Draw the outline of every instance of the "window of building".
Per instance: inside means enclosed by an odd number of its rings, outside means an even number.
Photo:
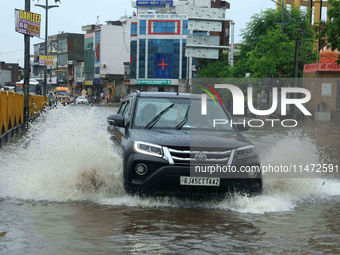
[[[183,29],[183,35],[187,35],[188,33],[188,20],[183,20],[183,26],[182,31]]]
[[[95,32],[95,58],[96,64],[100,64],[100,42],[101,44],[100,36],[101,31],[100,30]]]
[[[95,67],[95,74],[100,74],[100,67]]]
[[[185,57],[186,41],[187,40],[183,40],[182,45],[182,49],[183,47],[182,52],[182,79],[186,79],[187,77],[187,58]]]
[[[62,52],[66,52],[67,50],[67,38],[63,38],[65,39],[59,39],[58,44],[58,51]]]
[[[82,77],[81,76],[81,68],[77,67],[76,68],[76,78]]]
[[[148,78],[162,78],[175,79],[179,79],[179,70],[180,56],[179,54],[180,40],[166,40],[156,39],[154,40],[148,40]]]
[[[207,32],[199,31],[194,31],[193,34],[202,35],[207,35]]]
[[[131,36],[137,36],[137,23],[131,23]]]
[[[59,66],[63,66],[67,65],[68,59],[68,55],[66,54],[59,54],[58,59],[58,64]]]
[[[130,78],[132,79],[136,79],[136,67],[137,51],[137,41],[131,41],[131,47],[130,45],[131,50],[130,63]]]
[[[145,39],[141,39],[139,42],[139,78],[145,78],[145,67],[146,57],[145,53],[146,47],[146,41]]]
[[[139,25],[140,23],[140,33],[141,35],[145,35],[146,33],[146,20],[140,20]]]
[[[180,21],[178,20],[171,21],[161,20],[149,20],[149,34],[156,34],[160,35],[165,34],[163,35],[174,34],[180,34],[181,31],[180,26]]]

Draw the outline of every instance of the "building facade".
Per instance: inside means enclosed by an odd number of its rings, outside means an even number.
[[[318,63],[308,64],[304,66],[304,87],[311,92],[311,100],[307,104],[307,109],[313,112],[326,111],[330,112],[331,119],[336,119],[340,122],[340,65],[336,62],[340,53],[339,51],[332,51],[326,47],[321,50],[320,55],[320,59]]]
[[[32,71],[31,74],[31,78],[35,79],[35,80],[39,81],[40,85],[42,85],[44,80],[44,67],[39,65],[39,57],[40,55],[44,55],[45,45],[44,41],[43,43],[38,43],[33,45],[34,49],[34,51],[31,62]]]
[[[17,81],[19,81],[20,77],[19,76],[19,64],[15,63],[10,63],[0,62],[1,80],[1,81],[0,85],[5,86],[3,85],[14,86]]]
[[[124,77],[124,62],[129,61],[130,57],[129,51],[130,43],[130,37],[131,17],[122,17],[116,21],[108,21],[104,24],[82,26],[82,30],[86,32],[85,37],[84,49],[85,59],[84,69],[85,71],[85,85],[88,95],[97,95],[104,93],[105,97],[109,96],[110,100],[114,96],[116,86],[123,85]]]
[[[61,32],[61,33],[54,35],[48,37],[47,54],[53,56],[54,62],[53,66],[47,67],[47,89],[48,93],[55,91],[55,87],[62,86],[69,87],[71,91],[76,90],[77,85],[82,88],[83,84],[76,81],[74,71],[76,66],[80,63],[84,62],[84,34],[68,33]],[[44,77],[44,71],[45,67],[39,64],[39,56],[45,55],[45,43],[34,44],[34,51],[32,67],[32,73],[31,77],[39,81],[40,84],[43,85]]]
[[[311,24],[318,25],[319,23],[322,19],[322,14],[325,13],[326,16],[328,11],[331,7],[331,5],[327,2],[329,1],[321,0],[284,0],[283,3],[285,8],[287,8],[287,5],[294,6],[294,7],[299,9],[300,10],[304,7],[310,15],[311,17]],[[281,0],[280,1],[276,1],[281,4]],[[279,3],[276,7],[280,7]],[[323,12],[323,8],[327,9]],[[328,17],[326,17],[327,19],[328,21]]]
[[[11,71],[7,70],[4,70],[0,69],[0,88],[2,88],[2,90],[5,86],[9,86],[8,85],[11,81]]]
[[[187,41],[187,35],[190,33],[188,29],[189,15],[189,9],[192,7],[217,8],[228,9],[229,5],[227,2],[219,0],[213,1],[209,0],[175,1],[171,0],[147,1],[132,1],[132,6],[137,9],[137,14],[134,18],[131,24],[130,66],[130,83],[128,86],[129,93],[135,90],[147,91],[172,92],[186,92],[190,91],[189,84],[191,77],[190,67],[195,71],[195,62],[186,57],[185,53]],[[213,35],[220,35],[222,45],[228,45],[229,41],[229,23],[224,22],[222,32]],[[204,34],[208,34],[205,32],[197,31],[192,33]]]

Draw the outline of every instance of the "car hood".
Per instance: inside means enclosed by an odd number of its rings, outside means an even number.
[[[217,148],[232,149],[237,148],[251,144],[252,143],[239,133],[234,131],[230,132],[222,131],[199,131],[179,130],[175,130],[137,129],[129,129],[129,137],[134,141],[142,141],[156,144],[169,147],[189,147],[212,148]]]

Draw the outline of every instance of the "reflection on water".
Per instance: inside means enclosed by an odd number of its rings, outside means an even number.
[[[340,237],[340,182],[336,179],[313,178],[307,179],[264,179],[264,195],[253,197],[237,196],[218,202],[199,202],[178,200],[173,198],[151,199],[142,199],[126,195],[122,187],[122,163],[106,132],[106,117],[116,111],[112,108],[78,107],[67,106],[51,110],[33,124],[28,135],[15,144],[7,144],[0,152],[0,233],[7,233],[0,237],[0,253],[15,254],[21,253],[36,254],[106,254],[111,252],[134,254],[205,253],[231,253],[235,254],[254,253],[340,253],[338,241]],[[292,131],[282,130],[251,130],[245,135],[256,144],[262,162],[275,164],[282,162],[307,163],[314,162],[339,162],[340,134],[339,124],[307,122],[298,129]]]

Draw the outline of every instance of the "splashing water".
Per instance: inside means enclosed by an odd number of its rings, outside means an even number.
[[[106,117],[115,111],[109,108],[81,107],[66,106],[50,110],[32,124],[28,134],[21,139],[17,144],[6,145],[0,152],[0,197],[5,198],[39,201],[43,200],[60,202],[77,201],[90,201],[96,203],[114,206],[169,207],[193,207],[214,208],[245,213],[289,212],[307,199],[312,200],[340,196],[340,182],[336,180],[326,180],[318,178],[300,179],[277,179],[264,177],[264,191],[262,195],[255,197],[249,197],[238,195],[220,202],[210,202],[202,203],[165,198],[157,199],[132,197],[125,194],[122,183],[122,161],[118,154],[117,148],[112,147],[110,136],[106,130]],[[280,133],[255,137],[255,143],[260,153],[261,163],[266,164],[307,164],[313,162],[320,162],[326,159],[312,140],[307,136],[295,131],[288,134]]]
[[[108,134],[98,120],[98,109],[89,107],[79,108],[69,106],[50,110],[33,123],[27,136],[18,144],[6,147],[1,152],[0,188],[1,196],[29,200],[75,201],[80,200],[95,200],[99,197],[108,194],[114,195],[123,194],[122,181],[122,166],[121,159],[112,147]]]

